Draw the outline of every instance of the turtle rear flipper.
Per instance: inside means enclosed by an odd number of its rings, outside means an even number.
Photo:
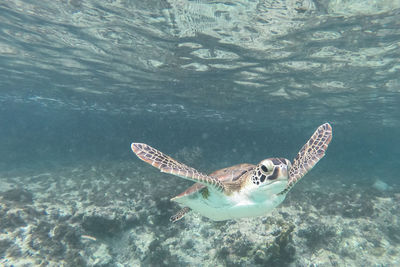
[[[314,167],[319,160],[323,158],[330,142],[332,138],[332,126],[328,123],[320,125],[304,146],[301,149],[294,160],[291,168],[289,172],[289,179],[286,189],[281,193],[285,193],[290,190],[293,185],[297,182],[310,170]]]
[[[153,166],[157,168],[162,172],[169,173],[195,182],[200,183],[206,186],[214,189],[221,192],[225,192],[225,186],[222,182],[215,178],[204,174],[195,169],[177,161],[169,156],[146,144],[140,143],[132,143],[131,146],[132,151],[142,160]]]
[[[191,211],[191,209],[187,207],[185,207],[180,210],[174,215],[170,217],[170,221],[174,223],[183,218],[187,213]]]

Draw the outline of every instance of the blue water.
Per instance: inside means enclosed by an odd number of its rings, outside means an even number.
[[[399,187],[400,151],[400,2],[379,0],[229,1],[95,1],[70,0],[66,1],[14,1],[0,2],[0,168],[1,178],[50,172],[55,173],[84,166],[103,166],[107,162],[129,162],[141,166],[130,150],[130,142],[145,142],[184,161],[183,148],[200,152],[187,163],[206,172],[243,162],[256,163],[265,158],[275,156],[292,159],[319,124],[330,121],[335,135],[326,156],[312,173],[314,180],[322,187],[333,180],[351,186],[372,186],[378,179],[394,190]],[[222,253],[208,264],[229,264]],[[160,263],[143,258],[144,265],[172,265],[173,261]],[[157,186],[158,173],[148,168],[151,183]],[[9,258],[8,264],[19,257],[0,250],[0,257]],[[395,266],[394,261],[377,258],[375,262]],[[17,187],[33,192],[31,185],[20,182]],[[173,181],[172,189],[181,182],[185,186],[191,183],[169,178]],[[147,192],[140,186],[136,189],[157,199],[156,193]],[[85,261],[82,265],[97,265],[92,261]],[[176,264],[191,264],[177,259]],[[170,198],[179,192],[164,194]],[[240,266],[246,266],[245,262],[235,262]],[[167,198],[162,205],[170,205]]]

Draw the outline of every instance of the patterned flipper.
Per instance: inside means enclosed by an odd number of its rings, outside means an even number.
[[[289,172],[289,178],[288,185],[282,193],[288,192],[294,184],[300,180],[307,172],[313,168],[320,159],[324,157],[325,153],[332,138],[332,128],[329,123],[325,123],[317,128],[317,129],[311,137],[307,142],[301,149],[294,160],[291,168]]]
[[[213,188],[222,192],[225,191],[225,187],[223,183],[217,179],[201,173],[195,169],[188,166],[175,160],[152,147],[145,144],[139,143],[132,143],[131,147],[134,153],[142,160],[161,170],[161,172],[169,173],[195,182],[200,183]]]
[[[172,222],[176,222],[184,217],[187,213],[191,211],[191,209],[187,207],[185,207],[180,210],[174,215],[170,217],[170,221]]]

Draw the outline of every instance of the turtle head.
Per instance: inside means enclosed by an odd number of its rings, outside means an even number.
[[[260,162],[256,167],[251,178],[253,184],[260,188],[260,189],[264,189],[272,193],[278,193],[282,191],[286,187],[289,177],[289,171],[291,167],[291,163],[288,159],[282,158],[269,158]]]

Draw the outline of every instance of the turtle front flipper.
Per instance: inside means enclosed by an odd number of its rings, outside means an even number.
[[[185,207],[180,210],[174,215],[170,217],[170,221],[174,223],[175,222],[176,222],[184,217],[187,213],[191,211],[191,209],[187,207]]]
[[[307,142],[301,149],[294,160],[291,168],[289,172],[289,179],[286,189],[281,193],[286,193],[297,182],[310,170],[314,167],[319,160],[323,158],[330,142],[332,138],[332,128],[329,123],[325,123],[320,125],[311,137]]]
[[[177,161],[154,148],[148,145],[141,143],[132,143],[131,146],[132,151],[142,160],[161,170],[161,172],[169,173],[207,186],[212,188],[221,192],[225,191],[225,187],[222,182],[215,178],[201,173],[195,169]]]

